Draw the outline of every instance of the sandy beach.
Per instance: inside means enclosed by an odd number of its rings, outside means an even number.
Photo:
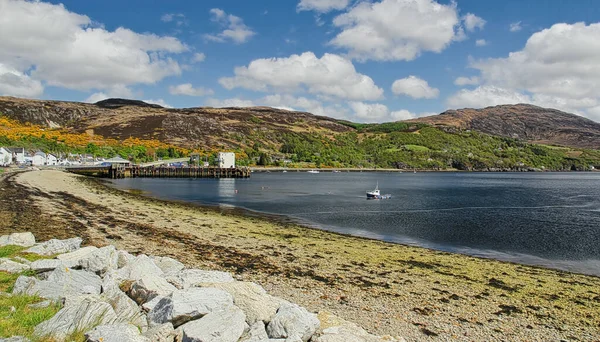
[[[600,278],[596,277],[441,252],[324,232],[262,217],[244,215],[241,211],[202,207],[147,198],[139,194],[112,189],[95,180],[58,171],[45,170],[0,174],[0,235],[18,231],[32,231],[39,240],[82,236],[84,244],[99,246],[110,244],[130,252],[175,257],[190,266],[233,272],[241,280],[258,282],[271,293],[302,305],[313,311],[326,310],[353,322],[378,335],[402,336],[408,341],[561,341],[600,341]]]

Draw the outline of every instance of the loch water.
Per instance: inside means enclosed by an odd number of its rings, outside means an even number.
[[[256,172],[248,179],[124,179],[111,181],[116,188],[141,190],[154,197],[206,205],[232,206],[264,213],[281,215],[316,228],[388,241],[501,260],[548,267],[600,276],[600,173],[514,173],[392,172],[312,173],[290,171],[286,173],[274,172]],[[377,183],[383,194],[391,194],[393,198],[381,200],[367,200],[365,192],[374,189]]]

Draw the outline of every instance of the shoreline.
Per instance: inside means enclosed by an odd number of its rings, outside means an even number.
[[[2,176],[2,186],[14,199],[7,209],[0,209],[0,217],[4,217],[12,224],[0,226],[0,235],[29,226],[31,231],[60,233],[68,237],[76,232],[83,236],[87,245],[115,244],[132,252],[181,257],[185,263],[234,272],[243,280],[256,281],[278,296],[297,302],[313,310],[325,309],[362,326],[372,333],[404,336],[409,340],[441,340],[460,338],[478,341],[572,339],[591,340],[600,338],[600,279],[596,277],[408,246],[314,229],[239,213],[232,215],[221,208],[210,209],[201,206],[166,201],[112,189],[96,181],[57,171],[33,171]],[[31,205],[31,213],[15,214],[19,204]]]

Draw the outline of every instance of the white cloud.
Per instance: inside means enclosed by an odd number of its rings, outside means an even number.
[[[486,40],[484,39],[478,39],[477,41],[476,39],[475,45],[478,47],[482,47],[487,45],[488,44]]]
[[[383,98],[383,90],[375,85],[372,79],[365,75],[357,73],[352,62],[338,55],[332,54],[326,54],[318,58],[311,52],[306,52],[301,55],[294,55],[284,58],[258,59],[253,61],[246,67],[236,67],[234,71],[235,76],[222,78],[218,81],[222,86],[229,90],[240,87],[256,91],[269,92],[273,90],[280,92],[288,92],[307,91],[314,94],[351,100],[375,100]]]
[[[185,15],[181,13],[168,13],[161,16],[161,21],[166,22],[171,22],[176,19],[179,18],[181,19],[177,21],[178,25],[184,24],[182,19],[185,18]]]
[[[485,20],[471,13],[468,13],[462,17],[463,22],[465,27],[467,31],[472,32],[476,30],[474,29],[478,29],[482,30],[487,22]]]
[[[396,111],[390,111],[387,106],[377,103],[370,104],[362,102],[350,102],[349,107],[354,111],[353,121],[364,122],[384,122],[406,120],[418,117],[426,116],[436,114],[434,113],[423,113],[417,114],[404,109]]]
[[[465,77],[458,77],[454,82],[454,84],[459,86],[472,85],[478,85],[480,81],[480,80],[477,76],[473,76],[469,78]]]
[[[194,88],[191,83],[187,83],[174,86],[169,86],[169,93],[173,95],[201,96],[213,95],[214,91],[211,89],[207,89],[202,87]]]
[[[41,82],[33,79],[28,75],[17,70],[9,67],[0,63],[0,95],[5,96],[9,95],[13,96],[33,98],[40,96],[43,92],[44,88]]]
[[[204,53],[195,53],[192,58],[192,63],[199,63],[204,61],[206,57]]]
[[[206,106],[215,107],[253,107],[257,105],[251,100],[246,100],[237,98],[223,99],[209,98],[204,102]]]
[[[326,13],[333,10],[342,10],[349,5],[350,0],[301,0],[297,6],[297,11],[308,11],[312,10],[321,13]]]
[[[245,25],[241,18],[230,14],[229,15],[222,10],[217,8],[210,9],[210,12],[213,20],[225,29],[223,31],[217,34],[209,34],[203,35],[206,39],[217,42],[221,42],[232,41],[238,44],[243,43],[247,41],[256,34],[252,29]]]
[[[156,104],[166,108],[174,108],[171,106],[162,99],[147,99],[141,101],[151,104]]]
[[[439,97],[439,91],[437,88],[433,88],[428,85],[427,81],[412,75],[406,78],[396,80],[392,85],[391,90],[396,95],[406,95],[411,97],[415,99],[422,99],[420,98],[431,99]]]
[[[140,34],[121,27],[112,32],[96,26],[89,17],[68,11],[64,6],[35,1],[1,0],[0,5],[0,61],[7,68],[26,74],[35,82],[42,81],[49,85],[78,90],[105,89],[118,85],[153,84],[168,76],[181,74],[181,67],[169,55],[187,51],[187,47],[174,37],[162,37],[152,34]]]
[[[105,90],[105,92],[98,92],[94,93],[84,100],[84,102],[89,103],[94,103],[110,98],[123,98],[130,99],[135,97],[131,89],[123,85],[116,85]]]
[[[531,100],[529,96],[517,92],[492,86],[481,86],[472,90],[464,89],[461,90],[447,99],[446,103],[451,108],[462,108],[466,107],[473,108],[478,108],[506,104],[531,103]]]
[[[440,4],[433,0],[383,0],[375,3],[367,2],[360,2],[345,13],[337,16],[332,23],[343,30],[330,42],[331,45],[348,50],[348,56],[363,61],[370,60],[389,61],[404,60],[411,61],[420,55],[422,51],[427,51],[439,53],[454,41],[464,39],[464,33],[460,24],[456,3],[452,2],[447,5]]]
[[[522,21],[520,21],[509,24],[509,28],[510,32],[517,32],[521,30],[522,29],[521,22]]]

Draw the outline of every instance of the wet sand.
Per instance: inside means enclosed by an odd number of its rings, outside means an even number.
[[[442,252],[325,232],[263,217],[248,216],[236,211],[163,201],[109,188],[98,181],[58,171],[43,170],[0,176],[0,234],[18,231],[31,231],[40,239],[81,236],[86,244],[97,246],[111,244],[131,252],[175,257],[188,265],[234,272],[239,279],[258,282],[271,293],[298,303],[314,311],[328,310],[379,335],[403,336],[409,341],[451,340],[472,341],[557,341],[562,340],[600,341],[600,278]]]

